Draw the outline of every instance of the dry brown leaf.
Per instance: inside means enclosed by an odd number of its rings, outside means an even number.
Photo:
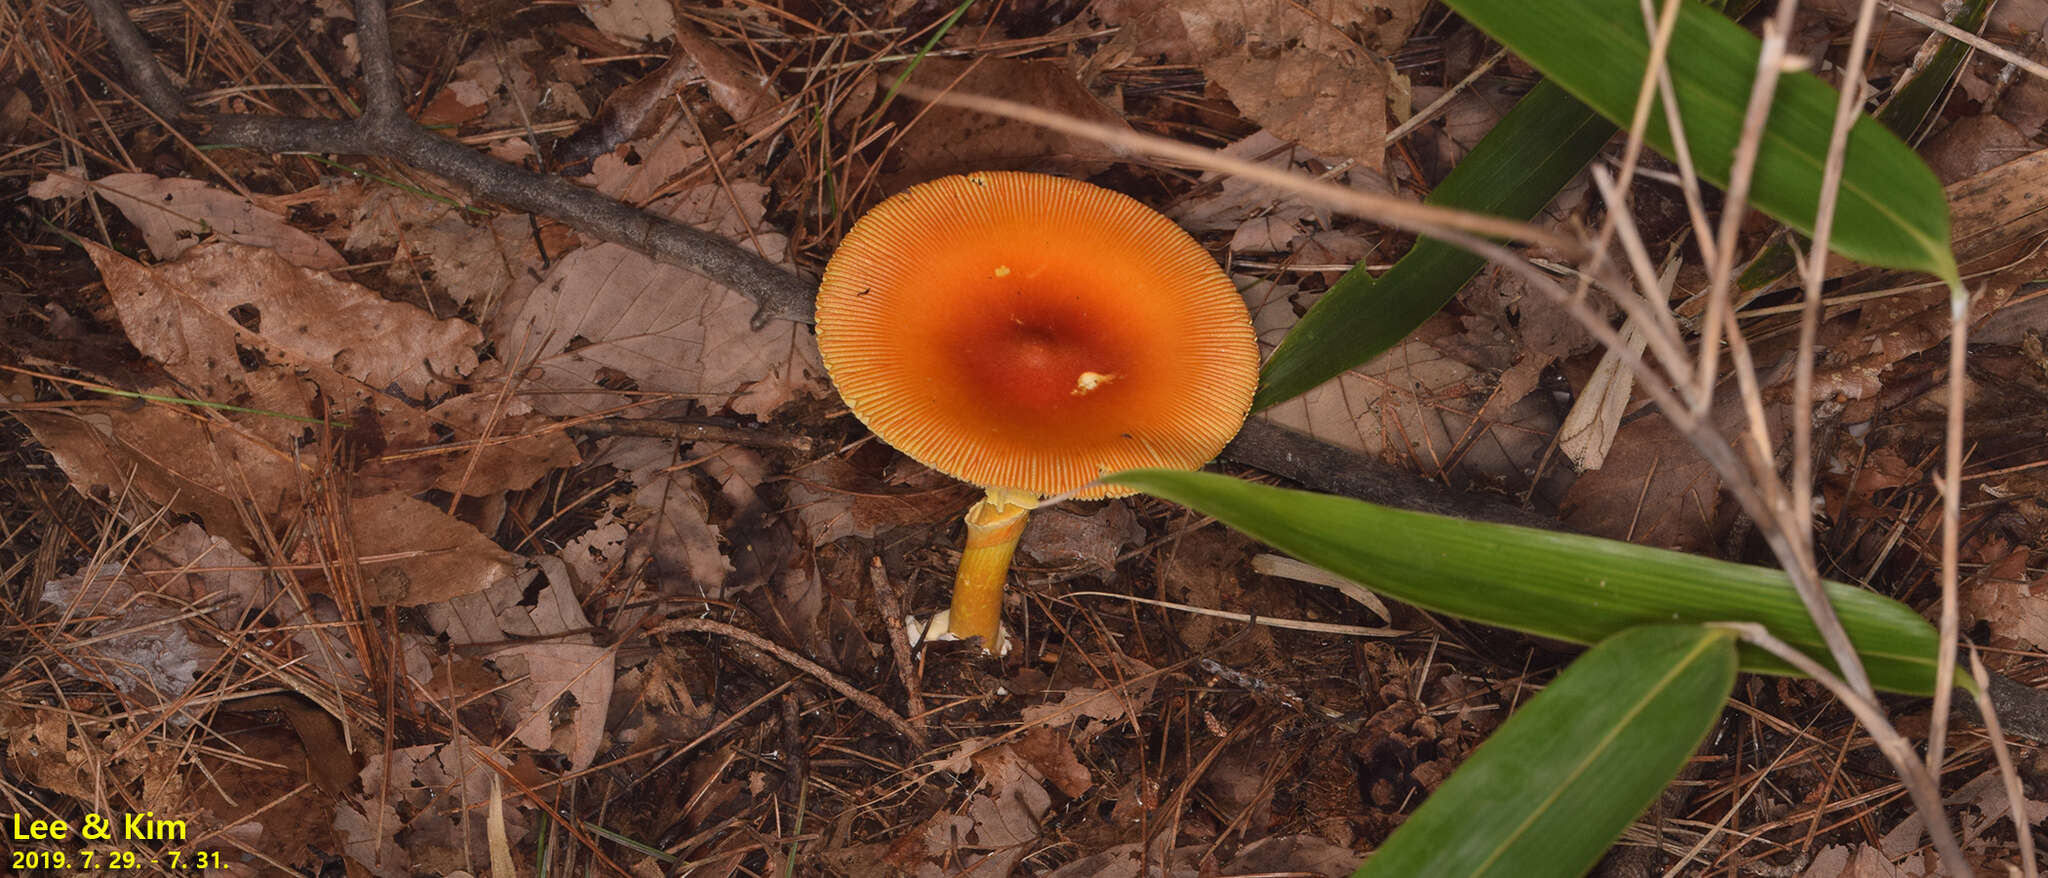
[[[1364,167],[1378,169],[1384,159],[1389,85],[1397,75],[1385,57],[1400,46],[1420,9],[1412,0],[1389,4],[1360,0],[1318,4],[1313,10],[1287,0],[1190,0],[1179,5],[1181,21],[1205,70],[1247,117],[1285,138],[1296,141],[1318,152],[1355,160]],[[1354,26],[1370,28],[1376,46],[1359,45],[1343,29]]]
[[[145,581],[128,579],[124,565],[111,563],[43,584],[40,599],[61,612],[60,625],[71,625],[75,620],[98,616],[110,617],[102,621],[80,623],[54,642],[60,647],[58,667],[67,673],[113,686],[144,705],[172,704],[191,689],[198,674],[217,659],[221,648],[195,640],[178,619],[183,607],[155,596]],[[194,715],[181,709],[169,718],[180,727],[195,721]],[[61,649],[72,638],[94,640],[90,649]]]
[[[285,218],[238,194],[222,190],[198,179],[164,178],[142,173],[113,174],[88,182],[72,174],[51,174],[28,192],[33,197],[43,198],[91,191],[106,199],[135,225],[159,261],[180,258],[209,233],[237,243],[270,249],[291,263],[308,269],[327,270],[342,267],[347,263],[335,249],[314,235],[291,226]]]
[[[1203,869],[1205,855],[1213,852],[1208,844],[1185,846],[1169,852],[1165,849],[1171,840],[1162,833],[1152,841],[1150,852],[1137,842],[1120,844],[1069,863],[1045,874],[1040,878],[1201,878],[1210,871]]]
[[[201,518],[208,530],[244,550],[253,545],[245,515],[271,521],[282,520],[287,509],[296,508],[299,488],[304,476],[298,463],[278,451],[271,443],[227,421],[194,415],[162,404],[137,404],[79,415],[33,412],[16,413],[63,470],[75,490],[87,495],[130,499]],[[143,392],[176,396],[176,387],[154,387]]]
[[[289,593],[271,600],[262,566],[235,549],[226,539],[208,533],[196,523],[186,522],[157,537],[135,556],[132,569],[156,591],[180,602],[217,601],[219,606],[210,615],[225,630],[234,630],[255,607],[277,620],[278,628],[291,630],[290,640],[297,645],[301,668],[315,668],[330,681],[355,681],[363,672],[347,631],[316,623]]]
[[[335,803],[333,817],[334,828],[343,845],[343,852],[353,865],[378,878],[408,878],[412,873],[411,862],[392,827],[403,826],[403,821],[391,804],[371,797],[359,803],[367,808],[368,814],[349,803]]]
[[[2011,804],[1998,769],[1993,767],[1974,777],[1947,795],[1943,815],[1957,819],[1960,832],[1960,841],[1966,851],[1982,851],[1984,846],[1978,838],[1995,825],[2003,823],[2012,815]],[[1873,872],[1868,874],[1889,878],[1894,874],[1908,878],[1919,878],[1926,873],[1915,867],[1924,851],[1925,824],[1921,814],[1911,813],[1883,835],[1877,847],[1863,849],[1877,853],[1884,860],[1906,862],[1906,867],[1895,873]],[[2048,818],[2048,803],[2027,798],[2024,803],[2026,824],[2032,828]],[[1852,872],[1842,873],[1849,878],[1864,878],[1864,873]],[[2008,823],[2004,831],[2011,831]],[[2005,871],[1995,867],[1994,872]],[[1863,861],[1859,853],[1858,864]]]
[[[814,461],[798,469],[787,484],[788,503],[803,523],[813,546],[824,546],[846,536],[872,538],[895,527],[932,523],[960,516],[972,503],[979,489],[919,465],[904,467],[895,483],[879,484],[842,458],[832,457]]]
[[[664,0],[596,0],[577,4],[601,33],[630,44],[667,39],[673,36],[678,24],[672,6]]]
[[[702,166],[706,155],[704,149],[696,143],[694,132],[685,132],[672,124],[652,138],[632,142],[631,153],[618,149],[601,154],[592,162],[591,172],[577,181],[618,200],[633,204],[644,204],[658,192],[663,191],[676,176],[693,167]],[[699,183],[710,178],[700,175]]]
[[[883,190],[894,190],[945,175],[978,170],[1031,170],[1067,172],[1084,176],[1101,171],[1121,157],[1116,150],[1092,140],[1076,138],[1037,126],[962,108],[916,105],[916,118],[905,130],[887,165],[891,175],[883,182]],[[911,77],[911,83],[929,89],[995,97],[1021,102],[1090,122],[1127,130],[1129,122],[1090,93],[1064,64],[988,57],[975,60],[928,57],[920,62]]]
[[[304,418],[335,414],[348,420],[356,440],[376,449],[420,449],[452,439],[478,439],[489,414],[480,401],[450,402],[446,423],[437,425],[415,405],[452,390],[449,382],[475,370],[481,334],[467,322],[435,319],[417,307],[383,300],[365,288],[291,265],[270,251],[220,242],[197,248],[175,263],[147,266],[89,245],[125,331],[139,350],[161,363],[181,384],[150,391]],[[148,498],[203,515],[212,531],[246,546],[233,501],[247,499],[269,514],[301,480],[295,468],[309,425],[264,414],[224,414],[207,421],[158,405],[116,416],[100,432],[114,439],[97,457],[74,477],[84,486],[119,482],[135,464]],[[451,454],[373,462],[359,475],[372,491],[460,487],[476,495],[529,484],[549,467],[574,457],[562,436],[491,442],[481,455]],[[522,427],[516,404],[499,425],[500,432]],[[181,480],[202,493],[189,497],[175,492]]]
[[[1195,231],[1235,230],[1257,217],[1270,218],[1299,230],[1302,224],[1312,221],[1327,228],[1331,215],[1325,210],[1290,196],[1276,193],[1271,188],[1233,175],[1207,171],[1200,179],[1203,185],[1195,194],[1171,208],[1167,214],[1183,227]],[[1220,152],[1232,157],[1285,170],[1295,170],[1310,163],[1320,163],[1318,156],[1263,129],[1229,144]]]
[[[208,760],[202,769],[190,762],[180,768],[205,777],[177,812],[193,826],[204,824],[212,846],[252,852],[266,859],[313,873],[337,846],[332,816],[334,797],[347,795],[359,771],[332,718],[292,697],[277,695],[234,699],[210,719],[212,731],[236,742],[237,759]],[[292,729],[279,728],[271,711],[283,714]],[[243,716],[246,711],[264,711],[261,717]],[[301,728],[316,736],[309,740],[301,736]]]
[[[1494,356],[1505,349],[1492,337],[1476,340],[1459,336],[1457,323],[1439,317],[1376,359],[1346,372],[1307,393],[1267,409],[1261,417],[1335,444],[1434,474],[1451,468],[1513,486],[1524,483],[1543,453],[1556,423],[1555,413],[1520,387],[1505,385],[1492,370],[1510,368],[1512,361]],[[1258,281],[1244,287],[1263,350],[1269,352],[1296,322],[1293,287]],[[1468,361],[1482,357],[1500,364],[1482,370]]]
[[[589,588],[605,587],[623,580],[632,580],[632,571],[625,569],[627,540],[631,535],[627,520],[634,515],[627,500],[615,499],[600,506],[595,520],[589,528],[566,544],[557,556],[578,582]]]
[[[6,741],[5,756],[9,776],[81,801],[93,801],[110,761],[101,741],[76,728],[64,711],[0,704],[0,740]]]
[[[383,852],[386,864],[409,864],[411,869],[433,874],[448,874],[467,865],[469,853],[488,849],[484,821],[467,816],[482,814],[491,798],[492,782],[512,761],[498,751],[466,742],[459,744],[430,744],[393,750],[387,758],[367,759],[358,781],[366,795],[354,803],[337,805],[337,830],[345,830],[352,843],[348,849],[350,858],[367,865],[364,854]],[[516,843],[527,834],[531,822],[515,793],[507,812],[508,837]],[[409,823],[392,810],[392,802],[403,805],[411,818]],[[372,825],[381,827],[381,839],[363,835]],[[382,809],[382,818],[364,818],[364,812],[375,814]],[[413,874],[408,870],[378,874]]]
[[[94,245],[87,248],[104,277],[125,331],[138,348],[211,401],[226,402],[244,398],[237,388],[255,376],[278,370],[248,371],[237,365],[239,348],[251,348],[272,359],[346,376],[379,393],[389,389],[415,400],[443,396],[449,387],[440,376],[459,377],[475,370],[481,335],[474,326],[455,320],[438,320],[415,306],[383,300],[368,289],[294,266],[270,251],[228,244],[199,247],[174,264],[146,266]],[[293,414],[313,414],[306,404],[264,405]]]
[[[756,134],[767,129],[774,121],[772,114],[780,102],[771,81],[764,80],[737,54],[711,41],[692,26],[678,26],[675,35],[677,49],[693,62],[713,100],[746,132]]]
[[[572,542],[563,552],[564,561],[586,584],[636,579],[653,583],[661,593],[723,597],[722,586],[733,569],[722,553],[720,530],[709,521],[709,504],[697,487],[689,470],[675,468],[682,459],[672,442],[641,437],[617,437],[593,458],[593,464],[614,466],[635,489],[628,501],[614,503],[601,514],[593,531]],[[641,616],[625,612],[614,619],[615,630],[629,630]]]
[[[1827,846],[1816,854],[1808,868],[1801,874],[1801,878],[1909,878],[1921,873],[1906,871],[1894,864],[1878,848],[1868,845],[1860,845],[1853,848],[1846,846]]]
[[[730,407],[743,414],[765,415],[800,395],[821,392],[823,374],[814,339],[805,326],[774,320],[757,332],[749,325],[756,308],[751,300],[690,272],[660,263],[620,245],[604,244],[580,250],[559,261],[496,339],[499,352],[523,352],[522,373],[531,377],[521,386],[537,409],[554,414],[582,414],[622,406],[648,394],[671,394],[701,399],[708,408]],[[781,235],[749,229],[759,223],[764,188],[752,183],[734,184],[747,214],[740,218],[719,186],[691,189],[666,206],[669,215],[744,242],[750,234],[766,252],[780,255],[785,243]],[[629,387],[632,395],[599,389]]]
[[[2038,0],[2007,0],[1993,5],[1982,34],[1987,37],[2039,33],[2048,22],[2048,4]],[[1931,34],[1926,28],[1901,16],[1888,16],[1880,9],[1873,38],[1873,51],[1890,63],[1899,63],[1910,57]],[[1861,8],[1858,0],[1810,0],[1801,6],[1825,17],[1824,33],[1842,33],[1846,30],[1827,30],[1852,26]],[[1896,0],[1897,4],[1937,19],[1946,17],[1946,8],[1940,0]]]
[[[420,605],[475,593],[515,574],[522,561],[497,546],[472,526],[431,505],[397,493],[354,499],[349,509],[354,551],[360,556],[400,555],[395,559],[362,564],[367,601],[374,605]]]
[[[1273,131],[1323,153],[1357,160],[1364,167],[1378,169],[1384,161],[1388,80],[1394,76],[1392,65],[1381,59],[1346,60],[1316,53],[1287,53],[1271,58],[1260,57],[1251,50],[1210,61],[1204,68],[1246,116]]]
[[[1420,130],[1438,130],[1452,150],[1440,156],[1446,167],[1452,166],[1492,130],[1525,92],[1527,86],[1504,77],[1499,79],[1487,78],[1473,84],[1455,95],[1438,113],[1435,121]],[[1413,98],[1418,109],[1432,104],[1443,95],[1444,86],[1416,85],[1413,90]]]
[[[568,583],[570,574],[559,558],[544,556],[536,560],[536,565],[481,591],[423,607],[429,624],[435,630],[446,634],[450,642],[459,645],[499,643],[516,638],[541,638],[588,644],[594,641],[588,631],[590,624]],[[545,584],[535,587],[536,578],[546,575]]]
[[[1113,501],[1090,513],[1063,507],[1038,511],[1031,516],[1018,547],[1024,554],[1040,563],[1054,565],[1086,565],[1107,571],[1114,570],[1118,556],[1127,548],[1143,539],[1145,533],[1127,504]]]
[[[1135,712],[1142,712],[1150,703],[1157,685],[1157,678],[1150,666],[1131,657],[1119,655],[1117,659],[1123,678],[1133,682],[1109,688],[1079,686],[1068,689],[1057,703],[1028,706],[1021,709],[1020,718],[1022,725],[1042,725],[1055,728],[1071,725],[1085,717],[1097,720],[1097,730]],[[1093,733],[1079,735],[1084,739],[1092,737]]]
[[[1051,798],[1031,765],[1008,744],[981,750],[972,757],[978,776],[977,792],[970,796],[960,813],[937,815],[919,829],[924,854],[954,866],[941,870],[932,862],[915,863],[913,874],[969,878],[1007,878],[1024,855],[1038,842],[1041,821],[1051,807]]]
[[[1717,472],[1663,416],[1651,413],[1621,426],[1602,468],[1582,475],[1568,490],[1559,515],[1570,528],[1585,533],[1693,553],[1710,553],[1718,546],[1721,530],[1725,525],[1721,481]],[[1717,399],[1710,417],[1724,436],[1736,436],[1744,414],[1732,386]],[[1774,444],[1784,440],[1787,430],[1783,404],[1767,406],[1767,416],[1773,419],[1769,434]]]
[[[1994,169],[2034,150],[2031,133],[1996,115],[1983,114],[1959,117],[1927,140],[1920,151],[1939,180],[1946,184]]]
[[[1624,368],[1620,355],[1608,350],[1603,356],[1559,428],[1557,447],[1581,471],[1601,469],[1612,445],[1633,391],[1634,373]],[[1622,343],[1634,354],[1640,357],[1647,344],[1647,338],[1635,321],[1631,320],[1622,327]]]
[[[392,263],[385,271],[396,280],[412,280],[424,274],[459,304],[475,303],[479,311],[489,312],[503,299],[524,295],[537,281],[541,259],[527,215],[505,213],[471,223],[472,217],[447,204],[400,189],[385,187],[371,191],[354,213],[343,247],[353,252],[371,248],[393,247]]]
[[[574,165],[610,152],[621,143],[654,135],[672,119],[679,107],[677,92],[698,70],[685,53],[677,52],[659,67],[607,95],[596,112],[587,123],[556,145],[553,158],[562,166]]]
[[[1097,0],[1088,7],[1106,25],[1117,29],[1116,41],[1101,51],[1114,51],[1148,58],[1159,56],[1169,63],[1191,63],[1196,57],[1196,48],[1183,24],[1176,4],[1163,0]]]
[[[19,88],[10,87],[0,90],[0,142],[15,143],[22,142],[16,137],[24,131],[30,118],[34,103],[27,93]]]
[[[220,601],[220,606],[210,615],[225,627],[233,625],[248,608],[264,605],[265,586],[262,568],[222,539],[211,535],[195,523],[186,522],[171,528],[148,543],[136,556],[133,566],[150,584],[154,591],[183,602]],[[287,624],[297,619],[294,608],[280,607],[265,608],[286,617]]]
[[[480,443],[433,457],[419,479],[399,479],[405,463],[399,460],[377,461],[377,473],[415,491],[427,487],[467,496],[483,496],[529,488],[552,471],[577,464],[582,459],[573,439],[559,429],[548,429],[549,420],[535,414],[527,401],[490,391],[450,398],[427,412],[427,417],[457,440]],[[394,456],[404,449],[387,449]]]
[[[1317,875],[1332,878],[1348,875],[1358,868],[1363,858],[1352,850],[1312,835],[1290,835],[1264,838],[1245,846],[1223,869],[1223,874],[1290,874]]]
[[[2030,581],[2027,570],[2032,554],[2026,546],[2016,546],[1992,561],[1976,576],[1964,584],[1961,594],[1962,608],[1967,619],[1987,622],[1995,639],[2007,644],[2021,644],[2034,647],[2048,645],[2048,577]]]
[[[448,81],[425,106],[418,115],[418,121],[423,125],[434,127],[457,126],[482,118],[488,111],[489,93],[473,79],[455,78]]]
[[[580,771],[589,766],[603,743],[606,717],[616,674],[613,649],[594,645],[556,642],[520,644],[492,652],[492,660],[508,680],[515,681],[503,694],[508,707],[505,718],[517,740],[537,750],[554,750],[569,758],[569,771]]]
[[[1222,529],[1203,528],[1170,543],[1160,552],[1158,579],[1166,598],[1193,606],[1208,608],[1232,608],[1240,606],[1248,578],[1241,573],[1246,551],[1246,543]],[[1203,614],[1177,613],[1169,617],[1183,642],[1195,650],[1205,650],[1213,645],[1219,633],[1240,631],[1242,626]],[[1261,643],[1269,642],[1269,634],[1259,627],[1248,638]]]
[[[1093,786],[1092,774],[1079,761],[1068,735],[1051,728],[1040,727],[1032,729],[1010,746],[1015,753],[1029,763],[1039,775],[1049,781],[1064,794],[1070,797],[1078,797]]]

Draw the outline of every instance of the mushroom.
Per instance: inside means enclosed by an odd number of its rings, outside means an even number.
[[[1256,339],[1241,294],[1205,250],[1173,222],[1128,196],[1068,178],[1020,172],[982,172],[936,179],[892,196],[862,217],[845,237],[823,274],[817,302],[815,329],[824,364],[851,412],[885,442],[923,464],[988,490],[966,515],[968,535],[950,605],[927,633],[983,638],[983,647],[1001,651],[1000,609],[1003,583],[1029,511],[1050,494],[1097,500],[1132,492],[1093,481],[1105,473],[1136,467],[1197,468],[1213,458],[1237,433],[1249,411],[1258,375]]]

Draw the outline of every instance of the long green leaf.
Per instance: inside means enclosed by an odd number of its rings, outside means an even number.
[[[1969,54],[1970,46],[1957,40],[1944,38],[1931,59],[1894,92],[1890,100],[1877,110],[1873,118],[1902,140],[1911,140],[1931,115],[1939,99],[1947,93],[1955,73]],[[1736,281],[1738,287],[1745,292],[1756,291],[1776,282],[1797,268],[1792,244],[1781,235],[1774,238],[1743,271]],[[1973,0],[1950,14],[1949,23],[1973,34],[1982,28],[1992,0]],[[1800,236],[1798,243],[1803,250],[1810,243]]]
[[[1253,407],[1262,408],[1295,397],[1389,349],[1440,309],[1484,264],[1484,259],[1446,242],[1423,237],[1379,279],[1356,266],[1339,279],[1293,327],[1264,367]],[[1534,217],[1599,151],[1616,129],[1563,90],[1546,82],[1538,85],[1515,106],[1426,198],[1425,203],[1520,219]]]
[[[1649,53],[1649,41],[1638,0],[1446,0],[1446,4],[1611,121],[1630,118]],[[1921,271],[1952,281],[1957,275],[1949,240],[1949,219],[1943,191],[1933,174],[1904,143],[1868,117],[1858,119],[1850,134],[1831,246],[1836,252],[1866,264]],[[1726,185],[1761,47],[1758,39],[1728,19],[1693,2],[1678,4],[1669,67],[1694,161],[1702,176],[1718,185]],[[1754,173],[1750,199],[1759,209],[1801,232],[1812,232],[1836,100],[1835,91],[1810,73],[1788,73],[1779,80]],[[1647,143],[1668,155],[1671,137],[1660,106],[1644,131]]]
[[[1162,470],[1132,470],[1104,479],[1188,506],[1298,558],[1363,583],[1385,595],[1433,611],[1577,643],[1594,644],[1625,629],[1645,624],[1750,621],[1763,624],[1781,639],[1832,667],[1822,640],[1782,571],[1720,561],[1599,538],[1409,512],[1340,497],[1263,486],[1215,474]],[[1830,598],[1878,689],[1925,695],[1935,687],[1936,632],[1928,622],[1900,603],[1853,586],[1829,583]],[[1743,669],[1791,676],[1793,669],[1760,650],[1743,648]]]
[[[1651,803],[1703,739],[1732,690],[1736,669],[1736,646],[1731,633],[1699,626],[1646,626],[1624,630],[1589,650],[1505,722],[1354,874],[1354,878],[1437,876],[1444,878],[1575,878],[1585,873],[1628,825]]]

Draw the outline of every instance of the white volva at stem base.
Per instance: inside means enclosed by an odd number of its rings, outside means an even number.
[[[922,621],[914,616],[905,616],[905,623],[911,645],[915,647],[927,639],[937,641],[955,641],[963,639],[952,632],[950,625],[951,610],[941,610],[928,621]],[[995,654],[1007,656],[1013,647],[1005,629],[998,623]]]

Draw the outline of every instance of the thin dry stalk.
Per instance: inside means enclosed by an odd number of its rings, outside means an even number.
[[[2022,870],[2025,878],[2038,878],[2031,822],[2027,817],[2027,801],[2017,769],[2004,736],[1998,716],[1990,695],[1991,683],[1989,675],[1974,645],[1969,654],[1972,675],[1978,686],[1975,700],[1984,720],[1987,736],[1999,770],[2018,844]],[[1931,766],[1929,771],[1938,773],[1938,766]]]
[[[1633,181],[1644,142],[1644,135],[1650,115],[1656,104],[1652,97],[1662,80],[1668,80],[1667,60],[1670,42],[1675,29],[1679,0],[1666,0],[1661,16],[1653,11],[1648,0],[1641,0],[1646,28],[1651,35],[1651,47],[1644,74],[1640,83],[1619,166],[1616,188],[1623,193],[1627,192]],[[1584,275],[1590,276],[1601,273],[1609,246],[1621,220],[1611,212],[1599,229],[1590,247],[1592,258]],[[1667,96],[1664,102],[1667,116],[1675,127],[1678,116],[1678,103]],[[1586,293],[1586,279],[1582,277],[1578,294]],[[1610,196],[1609,202],[1619,200]]]
[[[1715,623],[1734,632],[1744,640],[1766,650],[1824,685],[1844,703],[1871,734],[1873,741],[1900,774],[1902,783],[1922,816],[1925,827],[1949,874],[1968,875],[1971,869],[1947,820],[1939,819],[1943,813],[1939,790],[1933,778],[1908,741],[1891,727],[1880,708],[1851,689],[1845,681],[1821,664],[1772,635],[1763,626],[1752,623]]]
[[[1811,568],[1816,579],[1819,573],[1813,553],[1812,477],[1812,390],[1827,248],[1831,239],[1849,131],[1861,115],[1863,63],[1867,53],[1876,0],[1863,0],[1852,38],[1823,170],[1812,247],[1804,262],[1802,276],[1806,307],[1802,313],[1794,382],[1790,509],[1778,524],[1802,551],[1797,563]],[[1875,696],[1861,668],[1843,664],[1844,674],[1854,688],[1866,698]],[[1937,724],[1946,707],[1946,679],[1936,686]],[[1937,757],[1929,765],[1939,766]]]
[[[1541,245],[1571,256],[1584,252],[1580,242],[1533,225],[1493,216],[1401,200],[1347,187],[1336,186],[1171,139],[1091,123],[1021,103],[977,95],[941,92],[906,84],[902,93],[934,103],[951,105],[1033,124],[1073,136],[1083,137],[1145,155],[1171,160],[1187,167],[1215,171],[1264,184],[1354,215],[1370,217],[1383,224],[1434,237],[1447,237],[1458,232]]]
[[[1959,610],[1958,606],[1960,503],[1962,484],[1965,392],[1969,297],[1959,289],[1951,298],[1950,342],[1946,402],[1944,475],[1939,481],[1943,501],[1942,518],[1940,583],[1942,593],[1938,632],[1940,640],[1937,668],[1937,685],[1930,727],[1927,759],[1930,771],[1939,776],[1957,654],[1959,631]]]
[[[1716,235],[1712,236],[1716,244],[1715,257],[1709,264],[1708,305],[1702,327],[1694,400],[1697,414],[1704,414],[1711,399],[1712,387],[1719,370],[1718,361],[1724,315],[1729,311],[1735,252],[1733,245],[1746,210],[1747,196],[1762,134],[1778,78],[1784,66],[1786,42],[1798,0],[1782,0],[1774,18],[1763,22],[1758,65],[1731,168],[1725,203]]]
[[[1694,241],[1705,261],[1711,263],[1716,259],[1718,242],[1713,237],[1711,224],[1706,214],[1704,202],[1688,139],[1686,135],[1673,81],[1667,64],[1655,64],[1659,97],[1665,110],[1676,162],[1679,168],[1679,183],[1694,231]],[[1677,11],[1675,2],[1667,2],[1664,18],[1675,21]],[[1647,28],[1651,15],[1650,0],[1641,0]]]

